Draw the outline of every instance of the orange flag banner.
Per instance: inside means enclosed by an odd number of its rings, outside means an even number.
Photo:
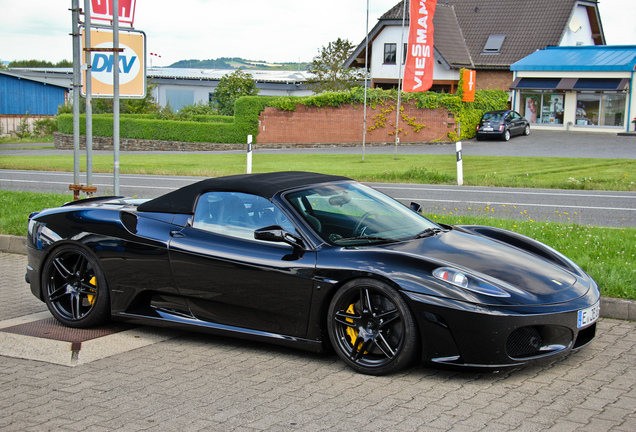
[[[433,21],[437,0],[410,0],[410,21],[409,28],[408,49],[403,82],[403,90],[406,92],[423,92],[429,90],[433,84],[434,54],[434,47],[433,36],[434,30]]]
[[[463,71],[463,102],[474,102],[475,98],[475,92],[476,70],[469,70],[467,69]]]

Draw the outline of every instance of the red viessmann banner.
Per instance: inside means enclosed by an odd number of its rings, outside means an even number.
[[[403,81],[403,90],[406,92],[424,92],[431,88],[433,80],[434,56],[434,47],[433,36],[434,30],[433,21],[437,0],[410,0],[410,20],[407,57]]]

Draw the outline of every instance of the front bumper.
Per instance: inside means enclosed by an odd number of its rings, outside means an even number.
[[[562,354],[582,347],[594,340],[596,329],[596,321],[580,328],[577,327],[578,311],[597,304],[601,298],[594,289],[591,292],[574,301],[563,304],[544,306],[488,307],[413,293],[404,293],[414,312],[420,328],[423,349],[422,356],[424,362],[459,366],[496,368],[522,365],[532,360]]]

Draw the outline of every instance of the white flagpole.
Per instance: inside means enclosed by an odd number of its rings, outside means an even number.
[[[402,76],[403,74],[403,69],[402,67],[404,55],[403,49],[404,43],[404,35],[406,12],[406,5],[407,1],[405,0],[403,2],[403,11],[402,28],[401,35],[400,50],[396,50],[396,55],[401,54],[397,60],[399,65],[398,76],[398,90],[397,105],[396,114],[395,137],[395,154],[394,158],[397,159],[399,138],[399,121],[401,102],[401,97],[403,82]]]
[[[369,18],[369,0],[367,0],[366,21],[366,33],[365,54],[365,58],[364,73],[365,77],[364,92],[364,109],[363,128],[362,151],[362,163],[365,159],[365,146],[366,142],[367,122],[367,100],[368,78],[368,61],[369,39],[369,32],[368,28]]]

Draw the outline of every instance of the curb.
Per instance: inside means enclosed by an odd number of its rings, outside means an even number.
[[[26,255],[27,250],[26,247],[26,237],[21,236],[5,235],[0,235],[0,252],[19,254]]]
[[[601,297],[601,317],[605,318],[625,320],[632,320],[636,321],[636,301],[616,298]],[[0,235],[0,252],[19,254],[26,255],[26,237],[7,235]]]

